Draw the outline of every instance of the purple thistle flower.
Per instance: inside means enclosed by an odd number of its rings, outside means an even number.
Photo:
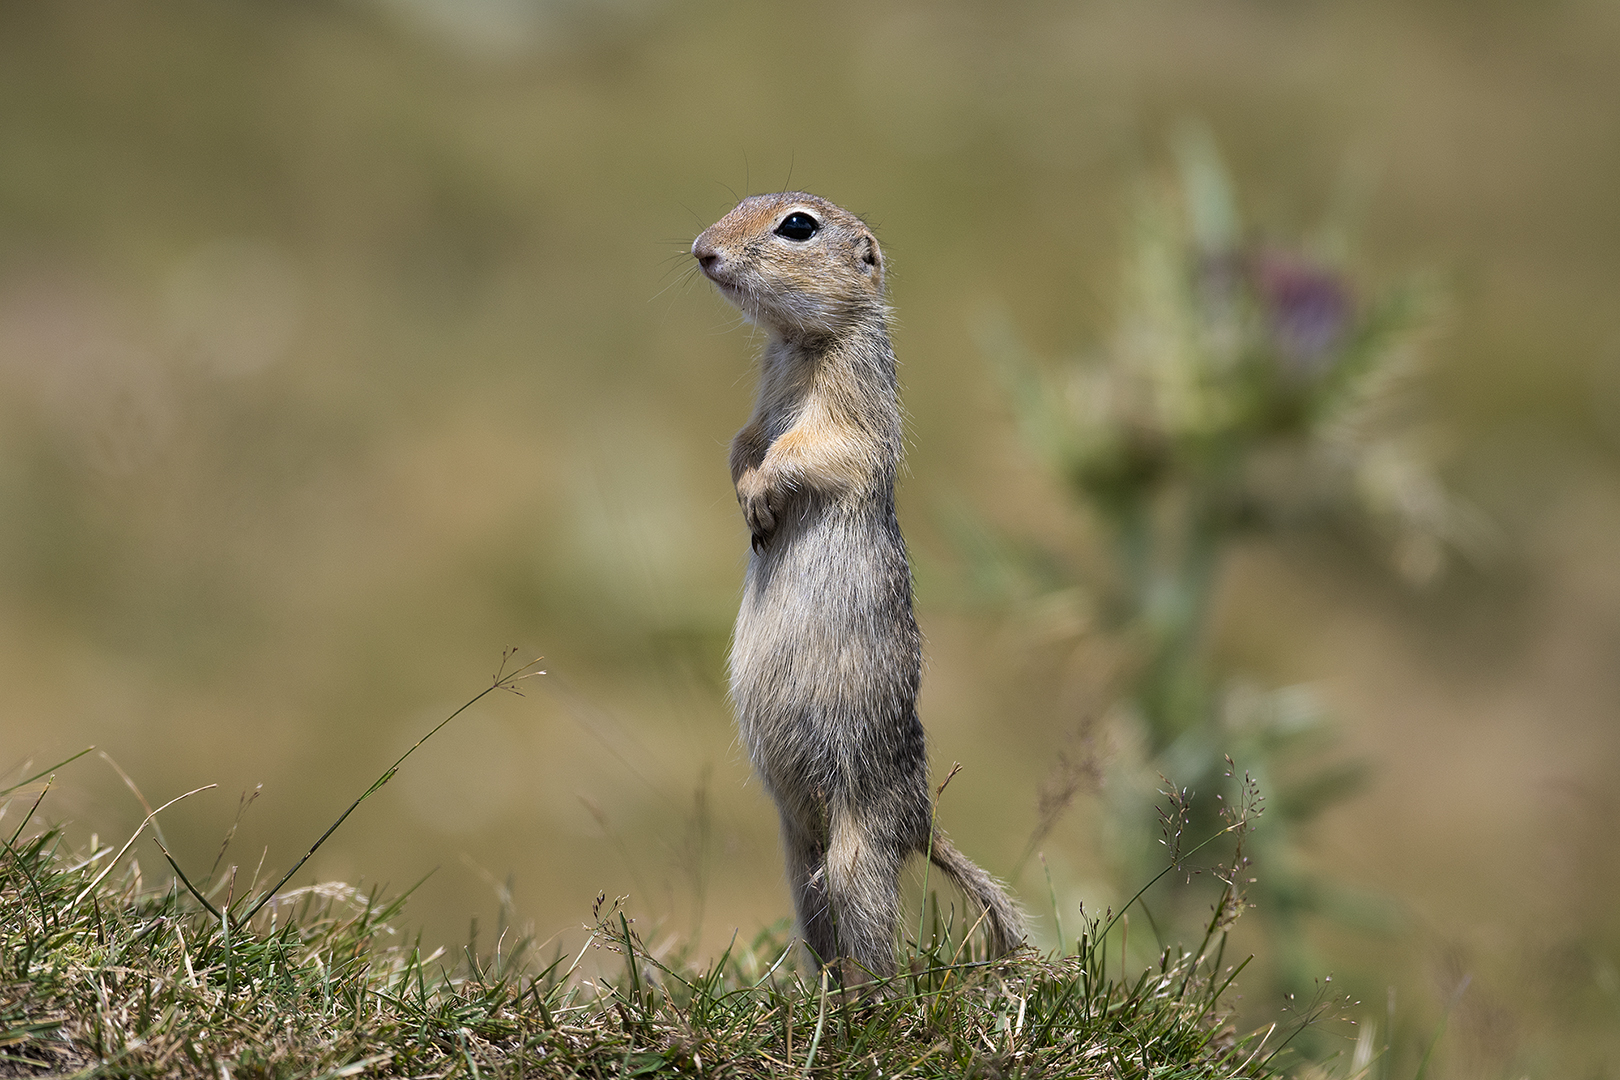
[[[1261,251],[1254,259],[1252,282],[1268,320],[1274,345],[1289,368],[1306,375],[1315,375],[1332,362],[1332,354],[1351,322],[1353,303],[1348,287],[1339,275],[1289,252]]]

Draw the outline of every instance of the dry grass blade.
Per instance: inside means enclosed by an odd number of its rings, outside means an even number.
[[[217,784],[208,784],[188,791],[149,812],[135,831],[105,868],[91,881],[69,906],[70,910],[94,890],[111,872],[149,824],[153,822],[159,813],[191,795],[216,788]]]
[[[537,666],[543,658],[537,658],[508,673],[505,667],[515,653],[514,648],[503,652],[502,662],[494,676],[491,685],[467,701],[422,736],[388,768],[332,823],[278,882],[261,896],[239,920],[243,923],[249,922],[292,878],[326,841],[362,803],[391,780],[405,761],[430,738],[490,693],[501,690],[522,694],[516,685],[523,680],[545,674]]]
[[[94,751],[95,747],[91,746],[48,768],[40,771],[21,781],[8,787],[0,789],[0,798],[5,798],[35,782],[46,777],[70,763]]]

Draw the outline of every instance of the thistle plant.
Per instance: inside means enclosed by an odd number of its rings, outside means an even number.
[[[1208,132],[1189,128],[1177,142],[1177,180],[1140,198],[1125,269],[1117,327],[1103,349],[1074,360],[1042,363],[1029,355],[1006,325],[986,327],[982,340],[1008,373],[1018,420],[1029,444],[1048,460],[1105,542],[1099,571],[1086,581],[1060,581],[1045,603],[1087,603],[1088,617],[1069,621],[1100,628],[1115,662],[1099,706],[1083,709],[1044,789],[1035,845],[1090,776],[1106,795],[1120,885],[1140,880],[1157,856],[1155,798],[1166,776],[1185,788],[1181,810],[1196,835],[1209,831],[1223,799],[1234,798],[1225,755],[1237,758],[1269,794],[1270,814],[1250,843],[1259,903],[1285,990],[1309,982],[1299,918],[1310,911],[1345,906],[1348,895],[1296,870],[1300,825],[1355,788],[1361,765],[1332,758],[1332,725],[1304,688],[1271,689],[1212,666],[1208,657],[1210,606],[1224,560],[1238,542],[1306,527],[1324,527],[1369,541],[1401,576],[1418,584],[1436,577],[1455,553],[1478,554],[1488,535],[1475,514],[1446,490],[1439,477],[1413,385],[1436,304],[1422,288],[1408,287],[1370,298],[1353,284],[1331,244],[1281,245],[1257,241],[1242,225],[1231,184]],[[1125,731],[1106,756],[1074,748],[1096,745],[1102,715]],[[1183,881],[1180,894],[1156,899],[1188,916],[1203,892]]]

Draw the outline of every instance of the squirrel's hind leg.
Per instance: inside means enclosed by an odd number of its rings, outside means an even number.
[[[828,893],[825,844],[816,830],[794,820],[784,811],[781,817],[781,834],[789,886],[792,893],[799,930],[804,944],[818,969],[837,955],[834,921]]]
[[[848,808],[835,805],[831,808],[826,867],[830,905],[835,921],[836,955],[855,962],[842,968],[845,982],[863,981],[867,976],[888,977],[895,973],[895,933],[899,918],[899,874],[904,857],[886,833]]]

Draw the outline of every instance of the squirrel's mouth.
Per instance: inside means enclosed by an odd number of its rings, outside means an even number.
[[[727,275],[719,259],[715,259],[708,261],[700,261],[699,268],[706,277],[718,286],[725,287],[731,285],[730,279]]]
[[[719,273],[712,271],[708,268],[704,268],[703,272],[720,291],[729,299],[735,303],[741,303],[748,295],[748,291],[740,284]]]
[[[705,258],[699,257],[699,267],[704,276],[708,278],[726,300],[746,313],[752,312],[755,301],[755,292],[734,274],[733,267],[727,260],[716,257]]]

